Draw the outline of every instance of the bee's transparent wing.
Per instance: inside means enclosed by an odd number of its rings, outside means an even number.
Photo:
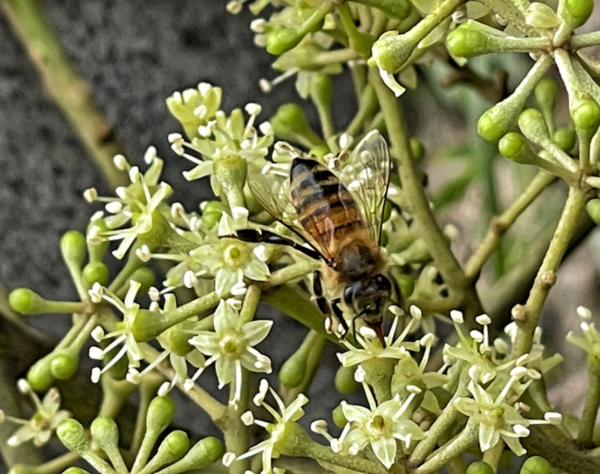
[[[372,131],[362,139],[351,153],[346,165],[342,167],[339,174],[340,180],[351,193],[358,206],[365,225],[368,229],[374,241],[380,243],[381,230],[384,210],[390,175],[390,157],[388,145],[378,131]]]
[[[290,229],[300,238],[302,242],[306,243],[316,251],[327,261],[331,261],[331,256],[328,251],[313,238],[301,225],[298,220],[296,211],[291,199],[289,173],[289,167],[286,169],[279,164],[273,164],[269,163],[265,167],[261,169],[257,166],[249,164],[248,177],[247,181],[252,194],[265,210],[280,222]]]

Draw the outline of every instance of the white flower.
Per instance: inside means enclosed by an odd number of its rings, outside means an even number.
[[[215,331],[199,331],[189,342],[202,353],[210,357],[200,369],[185,384],[189,388],[207,366],[215,363],[220,388],[227,384],[235,381],[235,394],[230,403],[235,404],[239,400],[241,392],[242,367],[253,372],[271,373],[271,360],[252,347],[263,341],[271,329],[273,322],[265,320],[243,323],[238,313],[229,302],[222,300],[215,313],[214,320]]]
[[[24,379],[18,381],[18,385],[21,393],[29,395],[36,409],[34,415],[28,420],[18,418],[7,415],[0,409],[0,423],[5,422],[11,422],[22,425],[7,441],[7,446],[14,447],[33,439],[34,446],[40,446],[48,442],[57,426],[63,421],[71,416],[69,412],[65,410],[59,410],[60,406],[60,394],[56,388],[50,388],[41,402],[38,396]]]
[[[419,349],[419,343],[413,342],[404,342],[404,339],[411,329],[415,319],[411,319],[401,334],[394,340],[394,338],[399,316],[396,315],[386,339],[386,348],[382,347],[374,333],[372,337],[367,337],[359,334],[355,334],[355,338],[362,348],[355,347],[346,340],[341,341],[348,348],[348,352],[336,354],[338,358],[344,367],[351,367],[374,358],[381,358],[402,359],[409,356],[408,351],[415,351]]]
[[[299,394],[297,398],[290,404],[286,407],[281,399],[274,390],[270,388],[267,381],[263,379],[260,384],[259,390],[258,394],[254,397],[254,402],[257,406],[261,406],[269,412],[275,420],[275,423],[270,423],[260,420],[255,420],[250,411],[242,416],[242,420],[247,424],[255,424],[264,428],[270,433],[270,437],[249,449],[249,451],[237,457],[238,460],[243,459],[262,453],[262,467],[261,474],[270,474],[274,472],[272,465],[272,459],[280,456],[276,445],[285,438],[287,424],[295,422],[305,414],[302,408],[308,402],[308,398],[303,394]],[[275,400],[278,408],[276,410],[264,401],[267,391],[270,391]]]
[[[156,220],[158,209],[172,193],[172,188],[167,184],[163,182],[158,183],[164,162],[155,156],[155,150],[151,147],[145,155],[150,166],[144,175],[135,167],[131,167],[123,157],[119,155],[114,160],[127,170],[131,183],[128,187],[120,187],[116,189],[117,197],[98,197],[94,190],[88,190],[85,194],[88,200],[105,202],[105,209],[110,215],[101,217],[103,224],[99,223],[99,218],[93,219],[88,236],[88,241],[122,241],[117,250],[112,255],[121,260],[138,236],[146,234],[151,231]],[[132,228],[119,228],[132,221]]]
[[[590,313],[589,309],[582,307],[578,307],[577,312],[581,319],[580,327],[584,337],[577,336],[572,332],[570,330],[566,337],[566,340],[582,349],[591,356],[598,358],[600,358],[600,334],[596,328],[594,323],[590,322],[591,313]]]
[[[254,245],[232,238],[224,238],[213,244],[203,245],[190,252],[190,256],[209,270],[215,277],[215,290],[220,295],[226,295],[246,277],[253,280],[262,281],[268,280],[270,276],[269,268],[265,262],[268,256],[263,245]],[[233,214],[237,214],[233,218],[224,212],[219,225],[219,235],[233,235],[236,229],[247,227],[247,219],[248,211],[243,208],[235,208]]]
[[[349,453],[354,455],[363,450],[369,444],[376,456],[386,468],[390,468],[395,461],[396,455],[396,439],[401,440],[405,447],[409,446],[412,440],[422,439],[425,435],[419,426],[411,420],[403,418],[407,408],[416,394],[412,393],[403,404],[397,395],[390,400],[377,405],[367,385],[362,383],[371,409],[359,406],[350,405],[343,401],[342,408],[344,415],[348,422],[339,439],[332,445],[338,450],[347,449]]]
[[[109,339],[115,339],[103,349],[95,346],[91,347],[89,353],[90,358],[97,360],[103,360],[113,349],[122,344],[121,348],[102,369],[96,367],[92,371],[92,381],[97,384],[101,375],[108,370],[124,356],[128,356],[130,375],[127,379],[135,383],[137,373],[135,369],[139,366],[143,356],[142,350],[132,334],[133,324],[140,308],[135,299],[141,283],[130,279],[130,285],[123,302],[112,292],[96,283],[90,292],[91,300],[100,297],[116,307],[123,315],[123,321],[118,323],[116,331],[105,334],[103,329],[99,325],[92,333],[93,338],[98,342]]]

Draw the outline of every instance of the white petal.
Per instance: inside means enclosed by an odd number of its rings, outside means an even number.
[[[388,469],[392,466],[395,460],[396,450],[396,440],[392,437],[387,438],[380,438],[372,441],[371,446],[377,458],[381,461],[384,466]]]

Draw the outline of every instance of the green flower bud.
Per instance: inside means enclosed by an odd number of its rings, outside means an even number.
[[[170,234],[176,232],[171,228],[169,223],[160,211],[154,211],[151,216],[151,225],[148,231],[139,233],[137,237],[139,240],[144,242],[152,250],[160,248],[169,237]],[[135,224],[142,215],[140,214],[134,213],[132,219]]]
[[[172,421],[175,411],[175,405],[171,398],[167,396],[157,396],[150,402],[146,418],[146,426],[147,432],[154,434],[156,436],[167,428]]]
[[[176,462],[184,456],[189,451],[189,439],[187,434],[180,430],[175,430],[167,435],[158,448],[157,454],[151,459],[143,469],[141,473],[153,473],[158,471],[162,466]]]
[[[483,54],[489,52],[488,38],[483,32],[470,28],[464,24],[463,24],[451,32],[446,39],[446,46],[448,50],[452,55],[460,57],[471,57]]]
[[[593,199],[589,201],[588,201],[586,205],[586,209],[591,219],[598,225],[600,225],[600,199]]]
[[[354,377],[356,366],[350,367],[340,366],[337,371],[335,377],[335,386],[338,391],[343,394],[348,394],[352,393],[357,390],[361,385],[356,381]]]
[[[350,47],[362,57],[367,58],[370,56],[371,47],[374,41],[373,37],[370,34],[358,31],[351,14],[346,4],[342,3],[337,6],[338,15],[346,32]]]
[[[119,436],[119,431],[117,425],[113,419],[109,417],[97,417],[92,423],[90,427],[90,432],[95,443],[104,451],[108,453],[118,448]]]
[[[524,136],[535,143],[541,143],[550,140],[549,132],[545,121],[540,111],[534,108],[530,108],[523,111],[520,115],[518,120],[518,124]]]
[[[203,206],[202,211],[203,213],[210,212],[219,213],[220,216],[226,209],[225,205],[220,201],[209,201]]]
[[[151,286],[155,285],[156,278],[154,272],[150,268],[146,267],[141,267],[134,271],[130,276],[129,280],[133,280],[141,284],[137,294],[144,294],[148,292]]]
[[[246,160],[238,156],[229,156],[231,157],[221,158],[215,161],[213,165],[213,176],[219,184],[224,194],[221,197],[226,199],[230,207],[245,207],[244,186],[246,182],[247,172],[247,164]]]
[[[27,375],[27,380],[34,391],[41,392],[45,392],[53,385],[55,378],[51,370],[51,361],[48,357],[44,357],[33,364],[29,369]]]
[[[218,87],[214,87],[207,83],[202,83],[195,89],[187,89],[182,92],[176,92],[166,100],[166,104],[169,111],[182,125],[187,136],[191,139],[195,137],[199,137],[198,131],[198,127],[206,124],[215,117],[216,112],[219,110],[222,96],[222,90]]]
[[[310,96],[312,100],[318,108],[320,107],[331,108],[332,89],[333,87],[330,75],[323,73],[316,73],[311,85],[310,92]]]
[[[554,111],[556,105],[558,94],[558,86],[555,80],[549,77],[545,77],[539,81],[534,90],[535,99],[540,109],[545,113],[552,114]]]
[[[37,314],[43,312],[46,304],[46,300],[28,288],[18,288],[9,293],[9,303],[12,309],[22,314]]]
[[[279,373],[279,379],[284,386],[288,388],[294,388],[299,386],[304,378],[306,373],[306,366],[309,353],[304,345],[303,345],[286,360],[282,366]]]
[[[483,461],[477,461],[470,464],[467,469],[466,474],[494,474],[494,469],[490,465]]]
[[[396,282],[403,299],[406,299],[411,296],[414,290],[415,284],[413,276],[401,274],[396,278]]]
[[[189,449],[189,439],[187,434],[180,430],[175,430],[168,434],[158,448],[158,454],[164,457],[168,463],[174,462],[184,456]]]
[[[189,344],[190,334],[186,329],[186,320],[166,330],[162,335],[168,340],[168,345],[171,351],[180,356],[185,356],[193,350],[193,346]]]
[[[85,283],[91,288],[95,284],[93,283],[98,283],[104,286],[107,284],[109,277],[109,271],[107,266],[103,262],[99,261],[92,261],[84,266],[82,274]]]
[[[579,100],[574,100],[570,107],[571,111],[571,117],[576,128],[580,129],[589,133],[594,133],[600,125],[600,107],[594,99],[590,98],[584,98]]]
[[[176,472],[184,472],[188,470],[197,469],[208,466],[220,459],[224,451],[223,443],[217,438],[211,436],[203,439],[196,443],[187,453],[183,459],[170,466],[170,469]]]
[[[64,471],[63,472],[62,474],[89,474],[89,472],[77,467],[70,467]]]
[[[63,350],[62,352],[52,356],[50,364],[50,371],[55,378],[61,380],[67,380],[71,378],[77,370],[79,361],[78,357],[72,355]]]
[[[203,225],[206,229],[211,229],[216,226],[219,222],[222,216],[222,213],[212,212],[203,212],[201,218]]]
[[[267,33],[267,38],[266,51],[273,55],[279,56],[289,51],[297,46],[306,34],[290,28],[282,27]]]
[[[63,234],[60,243],[61,252],[64,260],[69,268],[73,268],[80,269],[86,257],[86,238],[82,233],[74,230],[70,230]]]
[[[576,135],[575,131],[571,128],[558,128],[554,133],[552,137],[553,142],[561,149],[565,152],[568,153],[574,148],[576,140]]]
[[[431,260],[431,256],[429,252],[428,248],[423,239],[417,239],[406,249],[398,253],[399,258],[406,264],[423,263]]]
[[[332,418],[334,423],[338,428],[343,429],[346,424],[347,424],[347,420],[343,412],[342,406],[341,404],[337,406],[336,407],[332,413]]]
[[[552,61],[547,54],[539,59],[519,85],[511,95],[491,108],[486,111],[480,118],[477,125],[478,132],[480,136],[489,141],[497,141],[510,130],[518,119],[527,99],[540,79],[546,72]],[[527,138],[529,137],[524,133]]]
[[[416,163],[417,162],[421,161],[425,155],[425,148],[422,142],[412,136],[409,141],[411,149],[411,154]]]
[[[505,135],[498,143],[498,149],[502,156],[517,163],[524,164],[532,164],[535,160],[535,156],[528,143],[523,136],[518,133],[510,132]]]
[[[132,333],[136,341],[143,342],[153,339],[163,332],[165,329],[160,313],[148,310],[140,309],[137,314],[132,329]]]
[[[274,116],[269,120],[273,129],[274,134],[280,139],[300,144],[309,148],[322,144],[322,140],[318,136],[311,128],[302,108],[297,103],[287,103],[280,106]]]
[[[594,0],[565,0],[564,7],[559,13],[565,22],[573,29],[578,28],[587,22],[592,13],[594,6]]]
[[[533,456],[524,461],[519,474],[550,474],[551,470],[551,464],[545,459],[539,456]]]
[[[56,433],[61,442],[71,451],[81,454],[91,450],[90,443],[83,427],[79,422],[71,418],[60,423],[60,424],[57,428]]]
[[[388,245],[389,241],[389,236],[388,234],[384,229],[381,233],[381,239],[380,244],[382,247],[386,247]]]
[[[399,35],[392,31],[382,34],[372,47],[372,56],[369,65],[374,62],[378,67],[389,73],[395,73],[409,58],[413,50],[423,38],[414,34],[410,35],[412,30],[405,34]]]

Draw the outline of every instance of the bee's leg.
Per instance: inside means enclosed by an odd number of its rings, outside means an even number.
[[[333,319],[334,311],[324,295],[321,272],[317,270],[313,274],[313,293],[315,297],[316,303],[320,310],[326,317],[325,328],[328,333],[332,333],[333,323]]]
[[[343,329],[343,333],[340,335],[342,340],[346,337],[349,331],[348,325],[344,317],[343,312],[339,306],[341,299],[337,298],[331,301],[331,305],[334,314],[338,320]]]
[[[268,230],[256,229],[246,228],[248,229],[240,229],[236,230],[234,235],[221,236],[218,238],[234,238],[245,242],[256,243],[263,243],[289,246],[313,259],[318,260],[322,259],[326,260],[320,253],[313,248],[309,248],[299,244],[291,239],[287,238]]]

